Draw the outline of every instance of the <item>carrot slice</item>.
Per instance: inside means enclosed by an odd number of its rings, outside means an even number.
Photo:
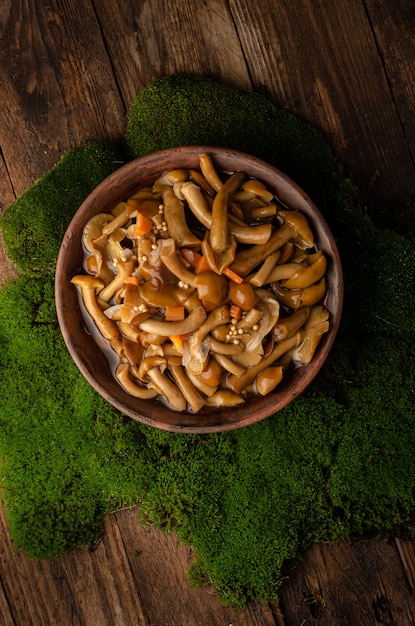
[[[195,274],[200,274],[211,270],[211,268],[207,260],[204,256],[200,256],[200,258],[197,263],[195,267]]]
[[[135,236],[139,236],[138,237],[151,231],[153,227],[152,221],[147,217],[141,213],[137,213],[136,218],[136,222],[134,232]]]
[[[243,282],[243,278],[234,271],[229,267],[227,267],[223,270],[222,274],[234,282],[240,284]]]
[[[173,345],[174,345],[178,352],[182,353],[183,351],[183,340],[187,337],[187,333],[182,335],[173,335],[169,336],[169,338]]]
[[[241,319],[242,315],[242,308],[237,305],[231,305],[229,312],[230,312],[230,318],[235,319],[239,321]]]
[[[166,306],[165,311],[165,320],[168,321],[180,321],[184,319],[185,317],[185,313],[184,306],[179,305],[175,306],[171,305],[170,306]]]

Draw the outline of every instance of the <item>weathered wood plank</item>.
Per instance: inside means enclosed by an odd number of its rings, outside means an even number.
[[[271,0],[262,1],[260,10],[254,11],[249,0],[230,0],[230,5],[253,81],[254,88],[270,96],[281,106],[318,127],[322,130],[340,160],[359,183],[367,185],[378,169],[382,175],[375,185],[375,192],[386,203],[394,203],[415,186],[415,170],[413,161],[409,153],[405,136],[385,69],[384,62],[377,48],[372,26],[365,8],[365,3],[360,0],[344,3],[320,0],[315,2],[286,0],[276,3]],[[406,83],[400,94],[405,103],[414,102],[415,92],[412,83]],[[394,44],[395,55],[406,53],[405,42],[395,37]],[[396,17],[396,25],[404,20],[408,9]],[[386,9],[391,16],[396,9],[389,1]],[[388,38],[391,33],[385,28],[383,37]],[[377,11],[378,3],[373,2],[373,12]]]
[[[86,0],[69,0],[63,4],[58,0],[25,2],[5,0],[0,5],[0,83],[2,91],[2,106],[0,110],[0,144],[15,193],[19,195],[32,184],[34,180],[51,168],[64,152],[94,139],[119,139],[124,131],[125,113],[113,75],[111,65],[91,3]]]
[[[14,551],[10,541],[3,511],[0,515],[0,587],[6,600],[0,612],[0,617],[8,618],[10,624],[17,626],[54,626],[58,624],[74,626],[150,626],[153,622],[143,613],[138,592],[127,560],[123,541],[115,519],[110,516],[105,520],[105,533],[102,541],[93,552],[87,548],[80,548],[55,559],[37,561],[29,559],[26,555]]]
[[[292,573],[288,583],[281,589],[280,607],[286,624],[304,624],[304,626],[349,626],[406,625],[415,623],[415,592],[410,586],[394,541],[378,538],[369,540],[358,540],[350,542],[315,545],[304,555],[303,561]],[[402,542],[402,550],[407,552],[408,565],[414,557],[413,543]],[[413,571],[412,564],[407,566]]]
[[[12,187],[8,172],[1,153],[0,154],[0,215],[3,213],[4,209],[8,206],[15,200],[15,196]],[[0,285],[4,284],[9,277],[16,276],[13,265],[8,258],[7,255],[4,244],[1,231],[0,232]]]
[[[226,607],[222,604],[213,588],[196,589],[191,587],[186,577],[186,573],[191,566],[194,555],[191,549],[178,541],[176,534],[165,534],[148,527],[137,527],[136,514],[123,512],[115,514],[124,541],[131,567],[144,609],[151,618],[151,624],[167,626],[215,626],[232,624],[240,626],[276,626],[271,612],[267,607],[257,602],[252,603],[244,611],[236,611]]]
[[[0,112],[0,144],[4,159],[0,159],[0,206],[4,208],[55,163],[63,151],[92,139],[117,139],[123,132],[126,110],[135,94],[151,79],[178,71],[200,72],[241,88],[249,88],[252,84],[291,111],[319,126],[328,136],[336,152],[362,180],[367,180],[377,168],[383,171],[380,187],[393,202],[413,184],[415,76],[414,16],[405,0],[355,1],[351,3],[263,0],[257,4],[240,0],[179,1],[145,0],[138,3],[128,0],[95,2],[95,12],[88,0],[35,0],[31,2],[4,0],[0,3],[0,82],[2,97]],[[175,537],[137,526],[134,511],[123,511],[105,519],[105,536],[94,552],[81,548],[52,561],[33,561],[13,550],[3,512],[0,516],[0,623],[9,626],[55,626],[58,622],[70,626],[124,626],[185,626],[197,624],[247,626],[347,625],[414,624],[415,543],[375,541],[313,546],[281,591],[281,616],[277,605],[272,613],[256,603],[239,613],[223,608],[212,589],[189,590],[185,576],[191,554],[187,547],[175,544]],[[235,34],[232,18],[239,28]]]
[[[245,89],[251,88],[251,83],[241,47],[226,0],[212,0],[201,2],[192,2],[192,0],[179,0],[172,2],[165,0],[143,0],[138,3],[131,0],[120,0],[115,12],[112,0],[103,0],[96,3],[96,10],[106,41],[120,89],[127,109],[137,93],[153,79],[179,72],[202,74],[224,82],[229,85]]]
[[[192,553],[190,549],[177,541],[176,535],[162,533],[152,528],[138,526],[136,509],[121,511],[105,519],[103,537],[93,551],[82,547],[55,559],[35,561],[14,550],[9,537],[4,511],[0,512],[0,598],[5,600],[0,606],[0,616],[6,626],[54,626],[61,623],[70,626],[170,626],[220,626],[231,624],[242,626],[276,626],[272,613],[265,605],[255,602],[242,611],[235,611],[224,606],[213,589],[205,588],[200,590],[189,587],[186,572],[191,564]]]
[[[406,144],[412,160],[415,161],[415,100],[413,96],[415,90],[415,13],[413,5],[405,0],[384,0],[380,2],[373,0],[366,0],[366,5],[376,40],[383,62],[387,78],[396,106],[398,116],[401,122],[404,135],[403,148]],[[395,171],[398,176],[402,165],[398,161],[395,165]]]

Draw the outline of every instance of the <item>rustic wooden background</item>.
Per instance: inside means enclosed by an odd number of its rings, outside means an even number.
[[[205,74],[237,88],[254,89],[322,130],[346,171],[383,206],[392,207],[415,188],[415,3],[408,0],[198,0],[0,0],[0,206],[2,210],[52,166],[64,152],[95,139],[117,140],[124,132],[127,113],[134,96],[152,79],[181,71]],[[102,541],[93,549],[81,548],[54,560],[35,562],[13,550],[3,512],[0,518],[0,624],[7,626],[224,626],[343,626],[410,625],[415,623],[415,542],[391,537],[361,538],[353,542],[316,545],[307,552],[282,589],[279,605],[254,604],[237,613],[222,606],[213,589],[190,590],[184,574],[191,562],[191,549],[177,543],[175,536],[137,526],[135,509],[118,512],[106,519]],[[1,281],[14,272],[0,247]]]

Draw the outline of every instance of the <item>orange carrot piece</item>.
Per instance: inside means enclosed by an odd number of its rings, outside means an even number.
[[[204,256],[201,256],[197,263],[195,267],[195,274],[200,274],[211,270],[211,268],[207,260]]]
[[[231,305],[230,310],[230,318],[235,319],[239,321],[242,317],[242,308],[237,305]]]
[[[165,311],[165,320],[168,321],[180,321],[184,319],[185,315],[185,311],[184,306],[179,305],[175,306],[171,305],[170,306],[166,306]]]
[[[152,221],[147,217],[141,213],[137,213],[136,218],[135,230],[134,231],[135,236],[140,236],[147,233],[151,231],[153,227]]]
[[[182,335],[173,335],[169,337],[170,340],[177,350],[178,352],[182,353],[183,351],[183,340],[187,337],[187,333]]]
[[[243,282],[243,278],[234,271],[229,267],[227,267],[223,270],[222,274],[228,278],[230,280],[238,284],[240,284]]]

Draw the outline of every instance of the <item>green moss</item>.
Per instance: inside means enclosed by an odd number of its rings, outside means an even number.
[[[322,208],[329,210],[332,199],[337,190],[340,178],[334,157],[321,133],[316,129],[276,106],[264,97],[254,92],[238,90],[197,75],[178,74],[154,81],[138,94],[131,107],[126,134],[126,142],[131,157],[137,157],[157,150],[184,145],[207,145],[227,147],[247,152],[265,160],[281,169],[299,183]]]
[[[350,181],[340,180],[335,160],[320,133],[255,94],[240,92],[199,77],[173,76],[150,84],[133,102],[126,140],[132,155],[183,143],[214,143],[246,150],[273,162],[317,194],[338,240],[345,275],[345,307],[339,333],[328,360],[311,387],[277,415],[241,431],[200,436],[162,432],[123,417],[97,395],[78,372],[63,343],[54,310],[53,270],[60,239],[73,212],[91,188],[119,164],[110,146],[103,151],[97,145],[69,154],[7,210],[2,222],[10,254],[19,262],[20,276],[0,291],[0,440],[1,480],[13,542],[35,558],[47,558],[97,538],[104,515],[124,505],[140,503],[140,521],[176,534],[194,547],[197,557],[189,576],[194,584],[214,583],[223,601],[239,608],[252,598],[273,600],[290,568],[312,542],[350,537],[354,533],[387,530],[409,522],[415,508],[414,313],[414,237],[397,228],[397,218],[387,221],[380,210],[378,227],[367,217],[378,213],[360,206]]]
[[[60,244],[69,222],[73,215],[87,195],[107,176],[120,166],[124,158],[122,152],[115,145],[94,142],[84,148],[65,154],[57,164],[9,207],[0,220],[3,235],[10,259],[14,262],[19,272],[34,275],[44,275],[54,269]]]

